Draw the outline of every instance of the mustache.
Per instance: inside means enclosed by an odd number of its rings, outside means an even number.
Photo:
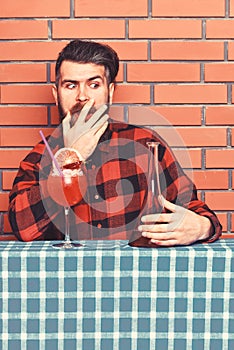
[[[85,109],[85,105],[84,105],[77,104],[73,106],[70,111],[71,115],[76,114],[77,112],[78,116],[83,108]],[[92,114],[96,112],[97,110],[93,105],[89,110],[89,114]]]

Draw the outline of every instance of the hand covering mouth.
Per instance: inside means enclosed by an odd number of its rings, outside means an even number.
[[[70,126],[72,128],[76,122],[82,109],[85,108],[85,104],[83,105],[78,104],[74,106],[73,106],[70,111],[71,115]],[[86,117],[85,121],[88,121],[91,117],[97,110],[93,105],[89,110],[89,111]]]

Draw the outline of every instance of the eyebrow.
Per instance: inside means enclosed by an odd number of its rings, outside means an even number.
[[[95,80],[95,79],[99,79],[103,81],[104,81],[104,78],[101,76],[100,75],[96,75],[96,76],[91,77],[86,80],[89,81],[89,82]],[[77,83],[77,80],[71,79],[65,79],[61,82],[63,83],[61,84],[69,82],[72,83]]]

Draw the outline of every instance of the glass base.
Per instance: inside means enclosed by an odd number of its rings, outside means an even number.
[[[60,249],[72,249],[77,248],[82,246],[82,244],[78,243],[74,243],[67,241],[69,242],[64,242],[51,245],[55,248]]]

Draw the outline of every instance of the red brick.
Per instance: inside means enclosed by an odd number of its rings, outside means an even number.
[[[121,61],[122,60],[135,60],[133,61],[142,60],[146,60],[148,57],[148,46],[146,41],[130,41],[124,40],[126,41],[122,41],[102,42],[111,46],[117,53]]]
[[[119,70],[116,78],[116,82],[122,82],[124,78],[123,69],[123,65],[121,62],[119,65]],[[50,78],[51,82],[54,82],[55,80],[55,64],[53,63],[51,63],[50,67],[51,75],[50,73]]]
[[[16,176],[17,171],[3,171],[2,174],[2,189],[5,190],[11,190],[15,176]]]
[[[200,82],[200,65],[195,63],[150,63],[129,63],[127,66],[127,81],[132,82],[152,82],[156,81],[159,82],[174,82],[172,81],[179,82],[187,81],[192,82]]]
[[[122,63],[120,63],[119,66],[119,70],[116,78],[116,82],[123,82],[124,78],[124,68]]]
[[[220,42],[196,41],[157,41],[152,43],[152,51],[151,58],[154,60],[167,60],[165,59],[172,60],[224,60],[224,43]]]
[[[56,107],[55,105],[50,107],[51,119],[51,124],[54,125],[58,125],[60,123],[58,111],[57,105]]]
[[[232,85],[232,102],[234,102],[234,85]]]
[[[187,125],[185,126],[192,125],[201,125],[201,107],[182,107],[174,106],[170,107],[158,106],[157,107],[153,106],[148,107],[140,106],[129,107],[129,123],[140,125]]]
[[[90,19],[86,20],[75,19],[75,20],[70,19],[68,20],[53,20],[53,28],[52,32],[53,38],[93,38],[91,39],[100,38],[111,38],[109,39],[118,38],[125,38],[125,24],[124,20],[104,20],[106,19],[98,20],[94,20]]]
[[[109,113],[108,113],[110,117],[111,118],[115,120],[121,121],[123,122],[125,121],[124,112],[124,108],[123,106],[113,105],[110,108]]]
[[[16,128],[4,128],[0,129],[0,141],[1,139],[0,145],[6,147],[11,147],[15,146],[19,147],[23,146],[24,147],[28,147],[32,146],[32,147],[41,140],[41,137],[39,133],[40,128],[34,128],[30,127],[28,128],[20,128],[22,129]],[[48,135],[52,133],[53,129],[45,128],[47,129],[42,129],[44,134]]]
[[[47,124],[47,108],[43,106],[37,106],[33,107],[27,106],[0,106],[0,125],[43,125]]]
[[[0,38],[9,40],[10,39],[46,39],[48,36],[48,22],[44,20],[36,20],[38,21],[30,20],[4,20],[0,21]]]
[[[6,211],[8,210],[9,198],[9,194],[6,192],[7,193],[3,192],[5,193],[0,193],[0,211]]]
[[[205,82],[233,82],[234,80],[234,63],[207,63],[204,65],[205,75]]]
[[[234,128],[231,129],[232,135],[232,146],[234,146]]]
[[[206,153],[206,168],[233,168],[234,150],[232,149],[219,149],[217,150],[207,150]]]
[[[150,101],[150,86],[148,85],[141,85],[136,84],[132,85],[118,85],[116,88],[113,101],[115,103],[149,103]]]
[[[31,17],[70,17],[70,0],[49,0],[51,1],[45,0],[36,1],[26,0],[18,0],[15,3],[15,0],[10,0],[6,1],[1,1],[0,6],[0,17]]]
[[[234,125],[234,117],[233,119],[234,111],[234,106],[227,105],[225,106],[207,106],[206,109],[206,124],[209,125]]]
[[[18,60],[29,61],[33,60],[37,61],[50,60],[56,60],[58,54],[67,43],[63,41],[46,42],[33,42],[29,41],[25,42],[10,42],[2,41],[0,44],[0,61],[5,61]]]
[[[51,87],[50,85],[5,85],[1,86],[1,103],[53,103],[54,101],[52,94]]]
[[[37,63],[38,64],[17,64],[11,63],[13,64],[0,64],[0,81],[3,82],[46,82],[47,80],[46,65]]]
[[[217,216],[222,226],[223,233],[224,232],[228,231],[227,230],[227,214],[225,213],[216,213]]]
[[[55,63],[50,63],[50,81],[54,83],[55,81]]]
[[[155,103],[177,103],[181,104],[190,103],[227,103],[227,86],[223,85],[207,84],[203,84],[201,85],[156,85],[154,89],[154,99]]]
[[[227,233],[223,233],[220,238],[221,239],[226,239],[224,240],[229,239],[233,239],[234,237],[234,235],[228,232]]]
[[[191,149],[186,149],[186,154],[184,150],[185,149],[177,149],[173,150],[176,157],[180,164],[184,169],[197,168],[197,169],[201,168],[202,161],[201,150],[202,149],[193,149],[189,148]]]
[[[213,20],[207,20],[206,23],[206,38],[209,39],[218,39],[216,38],[230,39],[234,38],[234,21],[232,20],[225,19],[217,20],[211,19]]]
[[[229,41],[228,44],[228,50],[227,48],[228,56],[228,60],[234,60],[234,43],[233,41]]]
[[[157,128],[157,132],[168,142],[170,146],[174,146],[181,147],[185,146],[189,147],[210,146],[226,146],[226,128],[198,127],[189,127],[187,128],[183,127],[171,128],[163,127],[161,128]]]
[[[101,4],[95,0],[84,1],[82,0],[75,0],[75,16],[78,17],[128,17],[143,16],[147,16],[148,6],[148,0],[138,0],[134,3],[130,0],[118,0],[120,1],[112,0],[102,0]]]
[[[231,229],[233,233],[234,230],[234,213],[231,213],[231,220],[232,226]]]
[[[225,17],[225,0],[195,0],[191,1],[185,0],[152,0],[152,15],[159,17],[216,17],[214,16]]]
[[[227,191],[225,192],[206,192],[205,195],[205,200],[209,207],[210,207],[214,210],[234,210],[234,192]]]
[[[230,14],[230,16],[234,17],[234,0],[229,0]]]
[[[144,20],[129,20],[129,38],[143,38],[147,39],[161,38],[169,39],[175,38],[179,39],[180,38],[197,38],[197,39],[202,37],[202,25],[201,20],[165,19],[150,19]]]
[[[9,222],[8,217],[7,215],[4,215],[4,234],[5,235],[1,236],[1,240],[5,240],[3,239],[9,240],[7,239],[12,240],[17,240],[15,236],[12,232],[12,230]]]
[[[197,189],[201,190],[204,189],[228,189],[228,171],[226,170],[196,170],[189,174],[190,177],[196,185]]]
[[[19,149],[11,148],[13,149],[7,148],[9,149],[0,149],[0,166],[1,168],[18,169],[20,161],[29,153],[30,149]]]

